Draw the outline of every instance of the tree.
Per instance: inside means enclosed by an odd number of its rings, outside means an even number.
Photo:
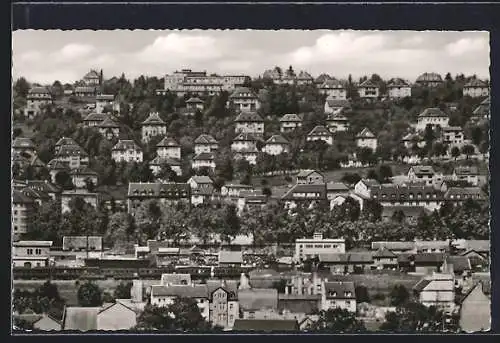
[[[363,212],[362,210],[363,217],[372,222],[375,222],[380,220],[382,215],[383,208],[381,204],[376,200],[372,199],[367,199],[363,208]]]
[[[474,146],[470,145],[466,145],[462,147],[462,152],[465,156],[466,154],[466,159],[469,159],[470,155],[474,154],[475,151]]]
[[[460,149],[456,146],[451,149],[451,156],[456,160],[460,155]]]
[[[326,311],[321,311],[317,322],[313,324],[313,330],[318,331],[341,333],[361,332],[366,330],[363,322],[357,320],[355,313],[353,313],[345,309],[336,308],[334,309],[330,309]]]
[[[378,168],[379,180],[381,182],[388,182],[389,180],[393,175],[392,168],[388,165],[380,165],[379,170]]]
[[[69,190],[74,188],[74,187],[71,176],[68,171],[63,170],[61,171],[60,171],[56,174],[55,179],[56,184],[66,190]]]
[[[403,224],[406,218],[406,217],[403,211],[402,210],[398,210],[394,212],[391,218],[391,220],[397,223]]]
[[[436,137],[433,129],[431,125],[430,124],[425,127],[424,136],[425,137],[423,137],[427,145],[431,146],[433,141],[437,138]]]
[[[479,146],[483,138],[483,129],[480,127],[474,126],[471,131],[471,135],[472,143],[477,146]]]
[[[115,299],[129,299],[131,296],[131,289],[133,285],[132,282],[120,282],[116,287],[114,291],[113,295]]]
[[[22,97],[25,98],[27,97],[30,87],[30,85],[24,77],[19,77],[14,84],[13,88],[17,95]]]
[[[131,237],[133,233],[133,217],[126,213],[118,212],[111,215],[108,222],[104,237],[105,244],[112,246],[115,252],[120,252],[124,253],[131,242]]]
[[[360,204],[355,199],[351,197],[347,197],[347,199],[338,207],[339,209],[339,213],[341,218],[349,219],[351,221],[355,221],[359,219],[360,211]]]
[[[344,173],[344,174],[341,179],[341,181],[346,183],[350,185],[354,185],[355,184],[361,180],[361,176],[359,174],[355,173]]]
[[[77,292],[77,296],[79,305],[83,307],[94,307],[101,306],[103,302],[102,297],[102,290],[95,284],[89,281],[82,284],[79,288]]]
[[[400,284],[396,284],[392,289],[390,293],[391,303],[392,306],[401,306],[407,303],[409,299],[410,295],[406,287]]]
[[[367,287],[363,285],[360,285],[355,287],[356,300],[358,303],[362,303],[364,302],[369,303],[370,301],[370,299]]]
[[[172,304],[162,307],[147,305],[138,318],[137,323],[137,329],[142,330],[157,330],[170,332],[175,331],[184,331],[191,332],[208,331],[210,327],[209,323],[205,321],[201,314],[198,306],[195,300],[190,298],[176,298]]]

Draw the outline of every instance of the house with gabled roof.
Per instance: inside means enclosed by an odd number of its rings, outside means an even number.
[[[111,152],[112,158],[116,163],[125,162],[129,163],[134,162],[139,163],[143,161],[143,152],[140,146],[132,140],[119,140],[113,147]]]
[[[327,311],[325,310],[333,309],[337,308],[344,309],[352,313],[356,313],[356,303],[355,289],[354,282],[350,281],[331,281],[329,282],[322,282],[321,286],[322,290],[322,300],[321,309]]]
[[[381,247],[372,255],[373,257],[374,264],[377,269],[396,269],[398,266],[397,255],[388,249],[384,247]]]
[[[109,117],[109,114],[105,113],[101,113],[91,112],[93,113],[89,113],[83,120],[83,123],[84,127],[97,127]]]
[[[70,173],[73,185],[78,188],[84,188],[87,186],[87,182],[91,182],[95,187],[98,183],[98,173],[89,168],[85,166],[86,167],[72,169]]]
[[[197,97],[190,97],[186,102],[186,106],[187,110],[191,113],[193,113],[197,111],[203,111],[204,109],[204,101]]]
[[[230,183],[223,185],[221,188],[221,196],[226,197],[240,197],[241,192],[247,190],[253,190],[254,188],[253,186],[249,185],[239,184]]]
[[[419,114],[417,121],[416,129],[421,132],[425,131],[426,127],[429,125],[434,129],[438,128],[436,127],[444,128],[449,126],[449,118],[447,114],[446,114],[438,108],[426,108],[423,112]]]
[[[251,133],[247,133],[241,132],[238,136],[234,138],[232,143],[231,145],[231,149],[233,152],[237,152],[245,150],[256,150],[257,148],[257,143],[258,139],[252,134]]]
[[[328,80],[333,80],[334,78],[328,74],[326,73],[321,73],[314,81],[314,82],[318,87]]]
[[[486,98],[474,109],[472,114],[470,118],[471,121],[475,122],[483,120],[487,120],[490,116],[490,106],[491,100],[489,95],[487,98]]]
[[[168,166],[177,176],[181,176],[182,174],[181,162],[179,159],[165,158],[158,156],[155,157],[155,158],[148,163],[150,169],[155,176],[158,175],[164,166]]]
[[[207,280],[207,284],[209,299],[210,317],[209,319],[212,324],[229,330],[233,328],[235,320],[239,317],[239,308],[237,284],[235,281],[215,280]]]
[[[452,175],[452,180],[455,181],[465,181],[470,184],[474,186],[478,186],[479,182],[479,171],[477,167],[473,166],[458,166],[454,168]]]
[[[435,172],[432,166],[428,166],[419,165],[410,167],[407,175],[410,182],[421,182],[428,186],[432,186],[433,184],[433,180],[436,173]]]
[[[62,330],[62,325],[61,320],[56,318],[50,314],[43,314],[31,324],[33,324],[33,329],[43,331],[58,331]]]
[[[296,78],[296,81],[297,85],[306,85],[311,84],[314,82],[314,78],[308,73],[305,71],[300,71]]]
[[[363,82],[357,87],[359,95],[362,98],[378,98],[379,96],[379,87],[376,83],[369,79]]]
[[[280,119],[280,132],[283,133],[291,132],[298,128],[302,126],[302,120],[298,114],[292,113],[287,113],[289,114],[284,114]]]
[[[194,155],[191,165],[192,169],[208,168],[210,170],[214,171],[216,167],[215,160],[215,155],[212,153],[203,152],[199,154],[195,156]]]
[[[326,188],[326,184],[297,184],[293,186],[287,193],[282,196],[281,201],[283,201],[286,208],[292,209],[298,206],[299,204],[311,208],[323,202],[327,202]]]
[[[256,135],[264,135],[264,121],[257,112],[243,111],[236,117],[235,122],[235,133],[250,133]]]
[[[484,81],[477,79],[472,79],[464,85],[463,90],[463,96],[478,97],[484,97],[489,96],[489,88],[488,84]]]
[[[389,98],[394,99],[398,99],[407,97],[411,97],[411,85],[406,81],[400,78],[394,78],[389,81],[387,86]]]
[[[134,183],[130,182],[127,196],[128,202],[128,212],[132,214],[144,201],[155,200],[168,205],[184,204],[190,207],[191,193],[190,186],[186,183]]]
[[[476,333],[481,331],[485,332],[491,330],[491,299],[485,294],[483,284],[482,282],[477,282],[470,290],[463,295],[460,304],[460,314],[459,325],[462,330],[468,333]]]
[[[26,106],[24,109],[24,115],[29,118],[33,118],[42,113],[43,109],[53,104],[53,97],[50,91],[47,87],[32,87],[28,92]]]
[[[98,130],[106,139],[111,140],[115,138],[119,137],[120,131],[120,125],[112,116],[108,116],[106,119],[101,122],[98,126]]]
[[[415,82],[416,85],[424,87],[428,87],[432,88],[442,86],[443,82],[441,75],[438,74],[433,72],[426,72],[417,77],[417,78]]]
[[[335,182],[331,181],[331,182],[326,183],[327,193],[327,198],[330,200],[334,200],[336,197],[341,196],[348,196],[350,191],[348,186],[346,185],[342,182]]]
[[[320,93],[323,94],[327,95],[329,98],[337,100],[343,100],[347,99],[347,92],[346,88],[339,80],[333,79],[328,79],[323,82],[318,88]]]
[[[362,148],[368,148],[375,152],[377,148],[377,144],[378,142],[376,137],[368,128],[364,128],[359,134],[357,134],[355,138],[357,147]]]
[[[328,128],[331,133],[340,132],[344,132],[348,130],[349,128],[349,122],[347,118],[347,117],[342,114],[343,110],[341,110],[337,112],[329,115],[326,120],[326,124]]]
[[[164,158],[181,159],[181,147],[177,141],[171,137],[164,137],[156,146],[157,157],[158,156]]]
[[[162,136],[166,135],[167,130],[167,126],[165,122],[160,118],[158,112],[151,112],[146,120],[141,123],[142,140],[146,143],[153,137],[158,136]]]
[[[176,298],[187,298],[194,299],[196,302],[203,318],[208,321],[210,317],[209,310],[209,292],[206,284],[192,284],[188,285],[151,285],[150,301],[151,305],[155,306],[164,307],[173,303]]]
[[[354,189],[354,193],[362,197],[367,199],[371,197],[373,188],[376,187],[380,186],[380,184],[377,180],[373,179],[362,179],[356,183]]]
[[[93,69],[91,69],[83,78],[82,80],[86,87],[87,86],[97,86],[101,84],[102,80],[102,72],[101,70],[101,74],[95,70]]]
[[[63,136],[56,142],[55,147],[55,153],[57,154],[62,146],[73,145],[78,145],[72,138]]]
[[[453,274],[443,270],[443,273],[437,273],[435,272],[431,275],[425,277],[418,282],[413,288],[414,293],[416,294],[420,303],[427,307],[434,306],[447,312],[451,312],[455,306],[454,302],[455,298],[455,283]]]
[[[89,156],[87,152],[82,149],[79,145],[64,145],[60,146],[55,156],[54,160],[65,163],[70,169],[78,168],[89,165]]]
[[[331,114],[340,113],[344,111],[350,111],[351,109],[351,105],[349,101],[350,100],[342,99],[336,99],[332,97],[328,97],[325,101],[324,110],[325,114]]]
[[[296,177],[296,183],[299,184],[324,184],[325,182],[324,175],[318,171],[311,169],[308,169],[304,170],[300,170]]]
[[[197,137],[194,141],[194,146],[195,154],[199,154],[203,152],[212,153],[218,150],[218,141],[212,136],[208,134],[201,134],[201,135]]]
[[[290,151],[290,143],[287,139],[280,135],[272,135],[265,143],[265,145],[262,151],[270,155],[279,155],[283,153],[289,153]]]
[[[193,175],[187,182],[191,188],[191,203],[195,206],[208,202],[214,194],[215,190],[213,182],[211,178],[207,176],[203,176]]]
[[[312,129],[308,134],[305,141],[310,142],[319,140],[323,141],[329,145],[333,145],[333,137],[331,133],[322,125],[318,125]]]
[[[257,111],[260,107],[260,102],[257,96],[252,90],[247,87],[237,87],[229,97],[229,105],[237,111]]]

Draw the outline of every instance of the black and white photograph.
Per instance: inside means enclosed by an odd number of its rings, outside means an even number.
[[[11,205],[12,333],[97,333],[107,331],[138,334],[351,333],[477,333],[491,330],[490,217],[489,159],[490,133],[490,36],[488,31],[208,30],[17,30],[12,32],[12,80]]]

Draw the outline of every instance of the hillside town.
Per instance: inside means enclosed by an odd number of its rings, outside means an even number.
[[[184,68],[159,77],[107,76],[105,70],[94,68],[73,83],[37,84],[22,76],[13,83],[12,206],[13,329],[26,332],[120,330],[132,332],[163,331],[212,332],[472,332],[489,330],[491,298],[488,165],[490,101],[489,80],[480,80],[476,75],[424,73],[409,81],[398,77],[386,79],[375,73],[358,78],[324,74],[314,75],[290,66],[271,66],[256,76],[218,74]]]

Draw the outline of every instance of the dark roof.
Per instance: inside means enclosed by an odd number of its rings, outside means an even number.
[[[161,284],[164,285],[190,285],[191,283],[191,276],[190,274],[178,273],[165,273],[161,275]]]
[[[272,135],[266,142],[266,144],[291,144],[281,135]]]
[[[440,75],[436,73],[426,73],[428,72],[421,74],[416,80],[416,82],[442,82],[442,79]]]
[[[191,97],[193,98],[189,98],[186,102],[187,103],[204,103],[204,101],[196,97]]]
[[[326,184],[296,184],[281,198],[284,200],[326,200]],[[305,197],[295,196],[296,193],[316,193],[314,197]]]
[[[453,199],[455,200],[460,198],[461,199],[468,198],[483,199],[486,197],[481,189],[482,188],[476,187],[449,187],[444,195],[445,200],[446,199]]]
[[[265,309],[278,309],[278,290],[271,288],[254,288],[248,289],[238,290],[238,299],[240,308],[244,311],[260,310]]]
[[[349,189],[350,188],[343,183],[341,182],[328,182],[326,185],[327,191],[348,191]]]
[[[335,79],[327,79],[320,85],[319,89],[341,89],[345,88],[343,84],[339,80]]]
[[[200,160],[207,161],[211,161],[215,159],[215,157],[213,153],[203,152],[193,157],[193,160]]]
[[[376,138],[374,134],[367,128],[364,128],[357,136],[356,134],[356,139],[363,139],[372,138]]]
[[[256,141],[257,139],[255,136],[250,133],[244,132],[242,132],[234,138],[233,141]]]
[[[244,111],[246,112],[242,112],[236,117],[235,122],[264,122],[264,120],[259,116],[257,112]]]
[[[56,155],[59,156],[74,156],[79,155],[83,157],[87,157],[87,153],[80,146],[76,145],[64,145],[59,147],[59,150]]]
[[[414,170],[412,171],[417,175],[434,175],[435,173],[435,172],[432,166],[414,166],[410,167],[410,170]]]
[[[438,108],[426,108],[423,112],[419,114],[419,117],[448,117],[445,113]]]
[[[239,98],[243,97],[248,98],[257,98],[253,91],[246,87],[237,87],[229,97],[232,98]]]
[[[414,291],[420,292],[425,289],[425,287],[431,283],[431,280],[427,279],[421,279],[413,288]]]
[[[12,197],[12,202],[15,204],[31,204],[35,201],[34,200],[27,196],[22,192],[17,190],[13,190]]]
[[[400,87],[408,87],[410,86],[409,83],[404,80],[400,78],[394,78],[390,80],[387,87],[389,88]]]
[[[97,316],[101,308],[99,307],[66,307],[65,310],[63,320],[63,330],[76,330],[83,331],[96,330],[98,329],[97,322]]]
[[[354,282],[338,281],[332,281],[328,282],[325,282],[325,293],[327,299],[355,299],[355,289]]]
[[[233,327],[233,331],[265,331],[263,332],[276,331],[280,332],[283,331],[299,331],[299,326],[297,320],[284,320],[268,319],[264,320],[250,319],[236,319]]]
[[[201,134],[201,135],[197,137],[194,141],[195,144],[218,144],[217,140],[212,136],[207,134]]]
[[[357,87],[359,88],[368,87],[372,88],[370,87],[377,87],[378,89],[378,85],[371,80],[372,79],[368,79],[362,83]]]
[[[57,186],[49,182],[40,180],[28,180],[27,179],[26,184],[29,188],[40,190],[49,193],[60,193],[61,189]]]
[[[113,101],[115,97],[114,95],[110,94],[98,94],[96,97],[96,101],[102,100],[107,101]]]
[[[448,256],[444,259],[446,264],[451,264],[453,267],[454,272],[460,272],[467,271],[471,270],[471,266],[469,258],[465,256]]]
[[[373,262],[373,253],[369,251],[364,252],[355,252],[339,253],[319,254],[319,262],[333,263],[348,264],[362,264],[366,263],[369,264]]]
[[[109,115],[105,113],[95,113],[95,112],[87,115],[83,120],[84,122],[89,121],[100,121],[102,122],[109,117]]]
[[[151,112],[146,120],[141,123],[143,125],[166,125],[164,121],[160,118],[158,112]]]
[[[29,95],[36,94],[45,94],[49,95],[51,94],[49,89],[46,87],[38,86],[37,86],[30,88],[30,89],[28,93]]]
[[[479,175],[479,171],[477,167],[473,166],[458,166],[454,168],[454,174],[463,176],[468,175],[474,176]]]
[[[423,213],[430,214],[431,212],[426,208],[422,206],[412,206],[398,205],[396,206],[383,206],[382,215],[382,217],[392,217],[396,212],[401,211],[405,216],[406,217],[417,217],[421,215]]]
[[[396,254],[389,250],[385,247],[381,247],[374,253],[373,257],[376,258],[392,258],[396,257]]]
[[[82,167],[80,168],[72,169],[70,173],[72,175],[89,175],[96,176],[99,174],[87,167]]]
[[[379,187],[380,185],[380,184],[377,180],[373,179],[362,179],[358,182],[361,182],[367,186],[368,187]]]
[[[336,107],[350,107],[350,103],[349,100],[341,99],[336,99],[329,97],[326,99],[327,105],[333,108]]]
[[[207,280],[206,284],[208,289],[210,299],[212,299],[213,294],[216,290],[221,289],[223,289],[228,295],[228,300],[233,301],[234,301],[238,299],[238,283],[239,282],[230,280],[226,281],[216,280]]]
[[[133,150],[142,150],[138,144],[137,144],[132,140],[120,140],[113,146],[112,150],[118,151]]]
[[[185,183],[129,183],[128,197],[135,197],[139,196],[152,197],[173,197],[177,198],[184,197],[189,197],[190,193],[190,186]]]
[[[109,116],[99,124],[99,127],[118,128],[120,127],[120,124],[115,121],[114,119]]]
[[[67,145],[78,145],[72,138],[66,137],[61,137],[57,142],[55,146],[58,147],[58,146]]]
[[[289,114],[284,114],[280,119],[279,121],[282,122],[301,122],[302,120],[297,114],[293,113],[287,113]]]
[[[472,79],[464,85],[464,88],[481,88],[488,87],[487,83],[481,80],[477,79]]]
[[[420,200],[438,201],[444,199],[443,192],[435,189],[432,186],[408,185],[384,184],[383,185],[370,187],[370,190],[373,198],[381,199],[381,201],[394,201],[399,202],[404,199],[409,200],[411,195],[413,199]]]
[[[313,77],[308,73],[304,71],[300,71],[297,77],[297,79],[312,80],[313,80]]]
[[[162,166],[160,165],[166,164],[170,166],[181,166],[181,164],[180,160],[171,158],[156,156],[154,159],[149,162],[149,165]]]
[[[330,137],[332,136],[330,132],[330,131],[327,130],[325,126],[321,125],[318,125],[312,129],[308,134],[308,136],[326,136]]]
[[[47,167],[52,170],[68,170],[69,168],[68,164],[67,162],[56,159],[52,159],[52,160],[48,162]]]
[[[324,175],[320,172],[316,170],[312,169],[303,169],[302,171],[301,169],[297,175],[297,177],[306,177],[313,173],[317,173],[322,176]]]
[[[91,70],[83,77],[84,79],[95,78],[93,79],[98,78],[96,79],[100,78],[100,76],[98,72],[94,70]]]
[[[165,137],[155,146],[158,147],[180,147],[176,140],[170,137]]]
[[[200,184],[213,184],[213,183],[212,179],[208,176],[202,176],[194,175],[189,179],[191,179],[197,183]]]
[[[122,185],[120,186],[102,186],[97,188],[96,191],[99,192],[101,200],[103,201],[107,201],[112,199],[119,200],[125,200],[127,197],[127,185]]]

